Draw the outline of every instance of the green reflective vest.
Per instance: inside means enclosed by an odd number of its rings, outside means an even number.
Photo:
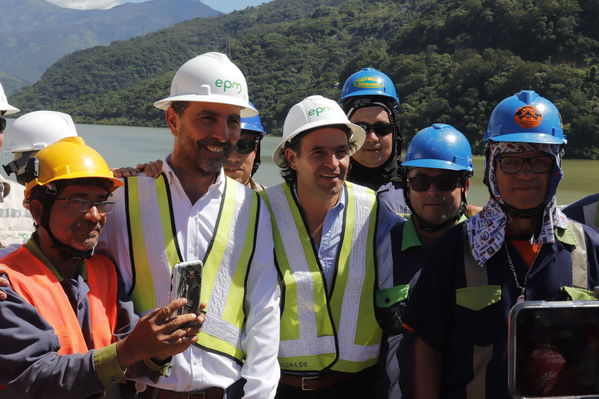
[[[240,362],[246,357],[240,346],[240,338],[245,316],[243,305],[245,294],[245,283],[253,255],[257,230],[260,201],[257,194],[226,177],[224,192],[212,239],[204,256],[200,300],[207,304],[206,312],[210,314],[199,333],[197,345],[233,358]],[[167,177],[163,174],[158,178],[130,177],[125,180],[126,186],[127,217],[131,258],[135,278],[132,295],[136,313],[143,314],[158,306],[162,306],[170,302],[170,280],[172,267],[183,260],[177,240],[169,186]]]
[[[327,369],[354,373],[376,364],[378,357],[382,331],[375,317],[374,295],[376,287],[375,237],[378,205],[375,191],[347,182],[344,186],[346,203],[335,277],[331,292],[328,292],[322,269],[296,200],[287,184],[278,185],[262,192],[271,213],[276,258],[283,280],[284,302],[281,320],[281,338],[279,350],[279,360],[282,370],[301,372],[313,372]]]

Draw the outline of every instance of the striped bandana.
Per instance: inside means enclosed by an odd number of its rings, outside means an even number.
[[[484,266],[489,259],[503,246],[505,239],[505,228],[509,217],[499,204],[505,204],[500,194],[496,178],[494,158],[500,154],[542,151],[554,157],[556,168],[549,184],[548,195],[551,199],[550,204],[543,211],[542,225],[539,234],[531,237],[531,244],[555,243],[554,226],[564,229],[568,226],[568,219],[555,204],[555,192],[563,174],[560,166],[560,146],[551,144],[522,143],[506,142],[499,142],[490,144],[487,167],[489,168],[488,183],[490,190],[495,198],[491,198],[479,213],[466,221],[468,239],[474,259],[480,266]]]

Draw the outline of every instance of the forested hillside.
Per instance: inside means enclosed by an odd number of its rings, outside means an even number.
[[[152,34],[75,53],[60,60],[46,72],[38,83],[10,99],[23,110],[52,109],[71,113],[78,122],[154,126],[164,126],[162,112],[152,107],[154,101],[167,95],[174,71],[186,60],[205,51],[226,51],[247,76],[252,101],[260,108],[266,127],[273,133],[280,134],[286,112],[292,104],[313,93],[338,99],[345,77],[362,67],[373,66],[387,73],[394,81],[402,103],[402,132],[408,139],[418,130],[435,122],[450,123],[466,134],[477,152],[481,151],[481,139],[489,114],[497,102],[521,89],[533,89],[555,102],[561,111],[569,140],[567,156],[599,159],[599,23],[599,3],[595,0],[367,0],[276,0],[267,4],[214,18],[191,20]]]

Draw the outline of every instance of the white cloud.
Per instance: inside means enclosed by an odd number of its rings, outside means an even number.
[[[46,0],[49,2],[64,8],[79,9],[83,10],[86,9],[108,9],[120,4],[124,2],[121,0]]]

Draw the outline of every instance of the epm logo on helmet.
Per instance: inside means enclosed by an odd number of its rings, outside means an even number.
[[[534,128],[540,125],[541,121],[542,123],[543,115],[539,109],[531,105],[527,105],[521,107],[517,109],[514,115],[514,121],[520,126],[524,128]]]
[[[228,80],[217,79],[215,82],[215,86],[220,88],[222,87],[225,93],[228,89],[232,89],[236,90],[238,94],[242,93],[243,89],[243,87],[241,83]]]
[[[382,79],[376,77],[370,76],[364,76],[354,81],[353,86],[359,88],[382,88],[384,87],[384,83]]]
[[[335,110],[331,107],[327,106],[318,106],[320,107],[313,108],[307,111],[307,115],[310,116],[315,116],[313,115],[319,116],[321,113],[326,112],[334,111]]]

